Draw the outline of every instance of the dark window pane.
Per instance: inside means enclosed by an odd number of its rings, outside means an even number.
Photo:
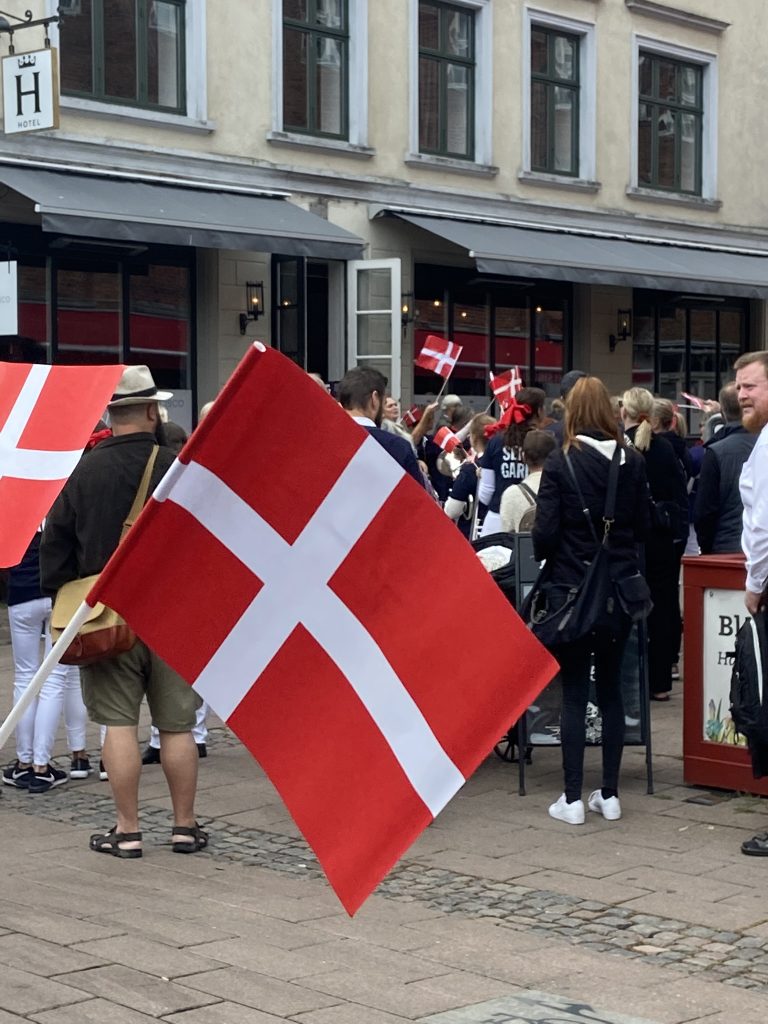
[[[698,119],[693,115],[680,113],[679,122],[681,127],[680,142],[680,186],[683,191],[692,192],[697,191],[698,152]]]
[[[656,62],[658,69],[658,98],[664,100],[675,101],[677,98],[677,65],[670,61],[659,59]]]
[[[58,347],[59,351],[58,361],[73,364],[113,363],[120,360],[121,334],[121,284],[117,265],[98,272],[87,269],[61,267],[57,274],[58,309],[57,316]]]
[[[168,108],[177,109],[182,105],[179,93],[180,81],[180,71],[179,64],[181,29],[180,21],[181,13],[178,5],[150,0],[148,8],[147,71],[147,99],[149,103]]]
[[[651,391],[655,391],[655,321],[652,311],[638,310],[636,307],[634,317],[633,340],[633,361],[632,382],[633,386],[645,387]]]
[[[285,28],[283,35],[283,120],[285,128],[309,129],[308,101],[307,33],[297,30]]]
[[[553,167],[555,171],[570,173],[575,172],[575,155],[573,141],[577,132],[576,94],[576,90],[554,87],[554,140]]]
[[[660,308],[659,323],[659,373],[658,392],[660,396],[676,400],[682,390],[686,388],[685,377],[685,310],[678,307],[664,306]]]
[[[558,35],[553,39],[554,51],[554,76],[559,79],[574,81],[578,76],[577,61],[578,47],[576,41],[569,37]]]
[[[301,21],[306,21],[308,17],[308,4],[309,0],[283,0],[283,14],[285,18]]]
[[[91,0],[83,0],[76,13],[62,16],[60,24],[60,38],[61,86],[63,92],[92,92],[94,87],[93,78],[93,49]]]
[[[638,180],[640,184],[650,185],[653,181],[652,158],[652,141],[653,135],[652,114],[653,108],[646,104],[640,104],[638,128]]]
[[[639,58],[639,86],[640,94],[644,96],[652,96],[652,79],[653,61],[648,55],[641,54]]]
[[[136,17],[136,0],[104,0],[104,90],[107,97],[125,100],[134,100],[138,99],[137,82]]]
[[[343,46],[338,40],[328,37],[317,37],[316,76],[317,128],[320,132],[338,135],[343,133]]]
[[[448,64],[446,69],[447,79],[446,112],[446,148],[449,153],[465,155],[469,154],[469,129],[470,113],[469,102],[470,98],[469,81],[469,71],[465,66]]]
[[[339,30],[344,27],[344,0],[317,0],[315,20],[316,24],[325,28]]]
[[[558,388],[563,372],[564,339],[565,335],[565,312],[561,309],[549,309],[536,307],[534,314],[535,329],[534,334],[534,363],[532,380],[545,389],[549,395],[557,394]]]
[[[129,280],[129,295],[130,339],[129,362],[149,365],[157,382],[162,381],[163,387],[188,388],[190,384],[189,354],[190,350],[190,273],[189,268],[150,264],[141,274],[132,274]]]
[[[547,109],[547,87],[544,83],[533,81],[531,87],[531,156],[532,166],[537,169],[546,169],[548,165],[548,132]]]
[[[657,183],[659,187],[674,188],[676,184],[675,179],[675,140],[677,127],[675,115],[670,109],[655,109],[658,144],[658,158]]]
[[[533,74],[546,74],[548,70],[547,52],[548,34],[543,31],[534,29],[531,33],[531,69]]]
[[[440,144],[439,131],[440,118],[439,91],[440,66],[437,61],[422,57],[419,62],[419,145],[421,150],[437,152]]]
[[[422,2],[419,6],[419,47],[438,51],[440,47],[440,35],[439,31],[440,21],[438,8],[431,4]]]
[[[447,27],[447,53],[453,56],[468,58],[472,56],[472,15],[455,11],[447,13],[448,22]]]
[[[700,101],[699,94],[699,86],[701,75],[700,69],[690,66],[684,66],[680,68],[680,102],[688,106],[698,106]]]

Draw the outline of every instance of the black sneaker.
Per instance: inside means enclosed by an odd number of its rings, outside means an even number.
[[[33,773],[28,786],[29,793],[43,793],[53,788],[70,781],[67,772],[54,767],[49,764],[43,773]]]
[[[148,745],[145,750],[142,756],[142,765],[161,764],[161,753],[160,749],[152,746],[153,745]]]
[[[72,779],[86,779],[91,773],[90,759],[86,758],[72,758],[70,764],[69,777]]]
[[[25,768],[21,768],[17,760],[3,771],[2,778],[3,784],[24,789],[28,788],[31,780],[30,777],[33,773],[31,767]]]
[[[196,743],[199,758],[207,758],[207,749],[205,743]]]

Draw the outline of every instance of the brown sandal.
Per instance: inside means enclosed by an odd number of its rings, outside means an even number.
[[[209,836],[196,822],[193,827],[179,826],[173,826],[171,831],[172,837],[172,852],[177,853],[187,854],[197,852],[206,848],[208,844]],[[183,841],[173,841],[173,836],[185,836],[190,838]]]
[[[135,859],[143,857],[143,851],[139,848],[123,849],[119,844],[125,842],[142,842],[142,832],[124,833],[117,832],[115,826],[106,833],[96,833],[91,835],[89,842],[90,849],[96,852],[103,853],[125,859]]]

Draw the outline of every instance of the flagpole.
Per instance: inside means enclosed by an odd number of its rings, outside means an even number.
[[[15,729],[18,722],[30,704],[38,695],[44,683],[60,662],[61,658],[92,610],[88,604],[83,602],[78,609],[42,663],[24,692],[0,728],[0,748],[1,750]]]

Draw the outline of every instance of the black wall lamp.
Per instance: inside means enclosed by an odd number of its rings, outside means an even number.
[[[240,331],[241,335],[245,335],[248,322],[258,320],[259,317],[264,314],[264,295],[263,282],[248,282],[246,285],[246,312],[239,315]]]
[[[632,311],[629,309],[621,309],[617,311],[617,327],[616,334],[609,335],[609,348],[611,352],[614,352],[619,341],[623,341],[630,337],[632,332]]]
[[[401,315],[403,328],[414,320],[415,313],[414,304],[414,292],[410,292],[401,294]]]

